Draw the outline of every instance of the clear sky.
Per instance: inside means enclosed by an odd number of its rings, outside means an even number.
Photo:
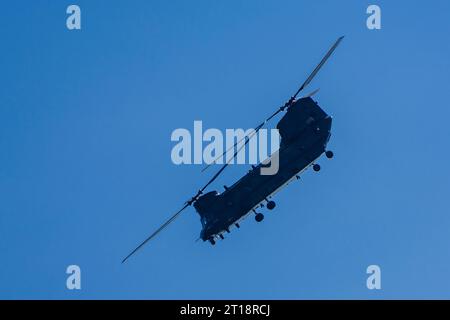
[[[411,1],[138,1],[74,1],[82,9],[82,31],[69,31],[66,27],[66,8],[72,1],[10,1],[0,7],[0,255],[0,298],[143,298],[212,299],[249,298],[292,299],[315,298],[450,298],[450,212],[448,203],[450,186],[449,152],[450,32],[450,2],[437,0],[420,5]],[[250,217],[215,247],[196,241],[201,227],[198,215],[191,208],[154,241],[125,264],[119,263],[126,254],[181,206],[214,172],[201,173],[201,166],[177,166],[172,163],[170,135],[175,128],[192,128],[194,120],[202,120],[206,128],[251,128],[272,112],[296,90],[335,39],[343,34],[347,37],[308,89],[322,89],[314,98],[334,119],[330,148],[336,153],[334,160],[321,159],[322,172],[305,172],[302,180],[290,185],[276,196],[277,208],[259,225]],[[79,292],[66,290],[66,266],[73,264],[81,266],[82,288]],[[366,29],[366,7],[374,2],[382,9],[382,30]],[[382,267],[382,290],[366,289],[366,268],[373,263]],[[244,169],[233,166],[212,186],[219,190],[237,180]]]

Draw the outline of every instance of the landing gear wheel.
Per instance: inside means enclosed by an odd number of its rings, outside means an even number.
[[[320,171],[321,168],[319,164],[314,164],[313,166],[313,170],[317,172]]]
[[[257,213],[255,216],[255,220],[258,222],[259,222],[263,221],[264,217],[265,216],[261,213]]]
[[[215,241],[213,238],[210,238],[209,240],[212,246],[213,245],[214,246],[216,242]]]
[[[325,154],[328,159],[329,159],[333,158],[334,154],[332,151],[326,151]]]
[[[269,210],[273,210],[275,208],[276,204],[274,201],[268,201],[266,205],[266,206]]]

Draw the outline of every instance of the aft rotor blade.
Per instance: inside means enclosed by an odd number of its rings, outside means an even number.
[[[344,36],[340,36],[336,41],[313,71],[297,91],[284,106],[280,108],[255,128],[255,134],[269,121],[282,111],[284,111],[289,105],[293,103],[299,93],[309,84],[337,47],[340,43],[343,40]],[[212,165],[216,163],[216,161],[225,155],[231,150],[235,150],[233,149],[247,137],[243,137],[232,146],[226,150],[223,154],[217,157],[213,162],[209,164],[204,168],[202,170],[203,173],[206,170]],[[315,94],[319,90],[317,90],[305,97],[309,97]],[[220,172],[224,171],[221,168]],[[237,153],[234,154],[237,155]]]
[[[160,232],[164,229],[180,215],[183,210],[190,206],[190,203],[186,203],[182,209],[181,209],[176,213],[159,228],[146,239],[137,247],[126,257],[123,259],[122,263],[123,263],[135,253],[140,249]]]
[[[308,98],[313,96],[321,89],[319,88],[306,95],[301,98]]]
[[[313,71],[310,75],[301,86],[293,97],[294,97],[294,100],[298,94],[309,84],[316,75],[321,68],[332,54],[337,47],[340,43],[343,40],[344,36],[340,36],[336,41]]]

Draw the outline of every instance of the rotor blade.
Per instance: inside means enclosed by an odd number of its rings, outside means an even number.
[[[202,173],[212,165],[216,163],[217,160],[227,154],[230,150],[234,150],[235,147],[245,139],[248,138],[248,141],[269,121],[274,117],[280,112],[284,109],[280,108],[270,116],[267,118],[260,124],[256,127],[252,133],[252,134],[247,137],[245,136],[238,141],[219,156],[211,163],[206,166],[206,167],[202,169]],[[239,152],[242,148],[242,146],[233,157],[234,158]],[[248,142],[243,145],[245,146]]]
[[[245,136],[239,140],[232,146],[230,147],[224,152],[219,156],[215,158],[213,162],[209,163],[207,166],[202,169],[202,172],[206,171],[211,165],[216,164],[216,161],[221,158],[225,155],[228,154],[229,151],[234,150],[234,148],[244,140],[247,138],[250,140],[264,125],[267,121],[265,121],[256,127],[252,133],[247,137],[248,136]]]
[[[236,150],[234,154],[221,168],[208,182],[202,189],[200,189],[199,193],[202,193],[209,185],[215,181],[218,177],[225,169],[236,156],[240,151],[243,148],[247,145],[250,140],[251,139],[247,139],[243,145],[237,150]],[[257,129],[255,129],[255,132],[257,132],[257,130],[261,129],[265,122],[262,123],[262,124],[257,127]]]
[[[301,86],[293,97],[294,97],[294,100],[298,94],[309,84],[316,75],[318,72],[328,59],[340,43],[343,40],[344,36],[340,36],[336,41],[313,71],[310,75]]]
[[[282,111],[292,103],[300,92],[310,83],[315,76],[331,55],[340,43],[345,36],[340,36],[336,41],[313,71],[297,91],[284,106],[280,108],[263,122],[255,128],[255,134],[269,121],[274,117],[280,112]],[[216,161],[233,149],[247,137],[244,137],[238,141],[232,146],[219,156],[215,158],[213,162],[209,164],[204,168],[202,170],[203,173],[206,170],[212,165],[216,163]],[[304,97],[310,97],[315,94],[316,94],[319,89],[317,90]]]
[[[319,87],[318,89],[317,89],[306,95],[301,98],[306,98],[314,96],[320,89]]]
[[[191,205],[188,203],[186,203],[182,209],[181,209],[176,213],[159,228],[152,234],[146,239],[137,247],[126,257],[122,260],[122,264],[123,263],[130,257],[135,253],[141,248],[154,237],[165,228],[179,216],[183,210],[187,208],[187,207]]]

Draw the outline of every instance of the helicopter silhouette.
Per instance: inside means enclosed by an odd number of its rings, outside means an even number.
[[[254,135],[279,113],[286,112],[277,125],[281,139],[280,149],[257,166],[252,166],[252,169],[230,187],[226,187],[224,192],[220,194],[216,191],[204,192],[222,173],[243,147],[247,145],[252,136],[245,137],[233,145],[230,149],[234,150],[235,146],[240,145],[233,155],[194,196],[185,202],[183,207],[178,211],[147,238],[128,255],[123,259],[122,264],[177,218],[186,208],[193,206],[199,215],[202,226],[199,239],[215,244],[218,237],[224,239],[223,233],[229,233],[231,225],[240,228],[239,222],[254,212],[256,221],[260,222],[264,219],[264,215],[256,210],[265,206],[270,210],[274,210],[276,203],[271,198],[277,192],[293,180],[298,179],[300,174],[311,166],[314,171],[319,171],[321,167],[315,161],[324,153],[328,159],[333,157],[333,152],[326,149],[331,133],[332,118],[311,98],[318,90],[311,93],[299,99],[297,97],[310,83],[344,38],[343,36],[338,38],[313,71],[290,99],[256,127],[252,134]],[[278,157],[278,171],[271,175],[262,175],[261,171],[274,157]]]

